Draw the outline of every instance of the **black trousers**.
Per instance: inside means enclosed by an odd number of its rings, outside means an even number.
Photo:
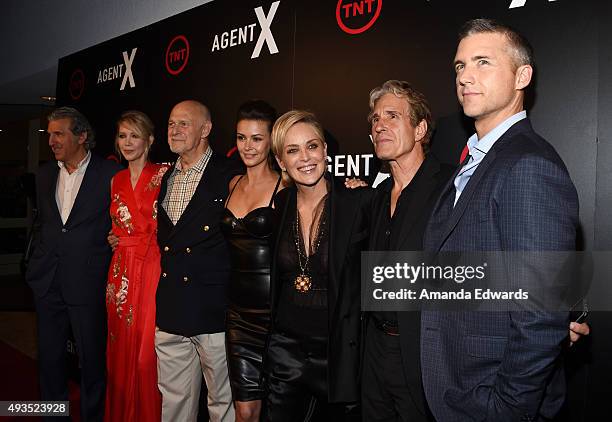
[[[409,388],[404,371],[402,360],[399,337],[386,334],[377,328],[370,318],[366,330],[365,347],[362,378],[362,400],[363,422],[429,422],[434,420],[423,413],[415,403],[416,400],[423,400],[423,395],[414,398],[415,387]],[[420,384],[416,389],[421,394]],[[413,341],[420,341],[416,337]],[[419,355],[414,357],[419,360]]]
[[[102,421],[104,412],[106,352],[106,312],[103,294],[99,303],[80,305],[69,305],[64,301],[58,284],[55,280],[47,295],[42,298],[35,298],[35,305],[37,313],[39,369],[41,400],[68,400],[68,387],[67,344],[71,326],[76,342],[77,353],[79,358],[81,379],[80,386],[81,421]],[[59,418],[52,418],[53,422]]]
[[[283,332],[273,332],[270,337],[265,370],[266,374],[267,404],[265,411],[266,415],[265,420],[270,422],[343,421],[360,421],[359,410],[355,404],[328,404],[327,373],[327,338],[303,338]]]

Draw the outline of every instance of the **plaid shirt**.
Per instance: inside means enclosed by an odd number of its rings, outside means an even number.
[[[182,170],[181,160],[179,156],[172,173],[169,177],[167,183],[167,192],[163,201],[162,205],[173,224],[177,223],[194,194],[212,154],[212,148],[208,147],[201,159],[191,167],[185,171]]]

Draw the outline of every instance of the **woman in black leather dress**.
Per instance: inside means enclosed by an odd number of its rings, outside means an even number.
[[[265,392],[260,384],[262,357],[269,325],[270,309],[269,299],[270,277],[270,237],[273,227],[273,214],[272,205],[275,194],[281,187],[281,178],[273,168],[270,152],[271,143],[270,132],[276,116],[275,109],[260,99],[243,104],[238,111],[236,145],[241,158],[246,166],[246,173],[232,179],[230,183],[230,193],[221,223],[223,232],[229,245],[232,270],[228,294],[229,304],[226,321],[226,343],[230,382],[236,406],[236,421],[259,421],[261,402]]]
[[[275,422],[300,421],[335,421],[360,420],[358,412],[346,412],[355,408],[359,397],[358,375],[359,371],[360,317],[360,257],[367,244],[371,190],[367,189],[347,190],[342,182],[336,182],[327,173],[326,145],[322,127],[312,113],[294,109],[280,117],[274,125],[272,136],[274,153],[283,172],[295,184],[276,195],[275,204],[279,218],[272,262],[271,291],[271,329],[264,362],[267,392],[267,420]]]

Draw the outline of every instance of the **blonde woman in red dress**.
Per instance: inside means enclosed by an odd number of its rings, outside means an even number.
[[[159,421],[161,416],[161,396],[157,386],[157,359],[154,346],[155,316],[155,294],[160,271],[160,252],[156,241],[157,217],[157,200],[162,177],[168,167],[148,162],[148,153],[153,142],[153,123],[143,112],[128,111],[121,116],[117,124],[116,148],[128,163],[128,168],[117,173],[112,180],[111,191],[111,204],[112,234],[118,238],[109,270],[106,297],[108,320],[107,361],[107,384],[105,420],[114,422],[123,421]]]

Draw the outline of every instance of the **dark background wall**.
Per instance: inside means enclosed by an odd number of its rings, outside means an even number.
[[[40,100],[40,96],[55,96],[55,86],[59,58],[85,48],[208,2],[209,0],[64,0],[60,2],[53,0],[3,0],[0,16],[0,37],[2,41],[3,65],[0,69],[0,104],[49,104]],[[7,121],[6,110],[0,106],[0,123]],[[22,113],[11,113],[22,119]]]
[[[522,7],[509,8],[515,1],[443,1],[439,0],[383,1],[378,17],[368,30],[355,35],[343,31],[336,15],[337,1],[280,0],[270,29],[279,53],[272,54],[265,42],[258,58],[250,58],[261,30],[255,11],[259,6],[267,17],[274,2],[267,0],[243,0],[239,2],[215,1],[60,59],[56,93],[60,105],[74,105],[90,117],[98,134],[99,153],[112,153],[116,118],[126,109],[139,109],[149,114],[157,125],[155,159],[167,161],[173,159],[166,145],[165,124],[171,107],[181,99],[196,98],[209,105],[213,115],[212,147],[225,152],[233,145],[235,111],[240,103],[255,96],[270,101],[281,113],[293,107],[309,108],[318,114],[325,126],[332,155],[349,156],[361,165],[356,175],[370,179],[375,171],[367,121],[369,90],[390,78],[409,80],[429,98],[438,125],[431,151],[443,160],[455,164],[471,130],[471,122],[463,118],[454,93],[454,72],[451,65],[456,46],[456,32],[465,20],[476,17],[493,17],[515,27],[531,41],[536,53],[536,77],[529,93],[528,110],[537,131],[554,145],[566,163],[580,196],[581,248],[592,250],[611,250],[612,228],[608,212],[612,207],[612,120],[612,78],[610,74],[612,37],[610,5],[600,0],[527,0]],[[593,335],[567,353],[570,392],[565,420],[598,420],[612,390],[609,383],[611,341],[605,336],[611,322],[607,313],[592,313]],[[132,67],[135,86],[119,90],[124,75],[110,81],[97,83],[100,70],[124,64],[122,53],[130,54],[137,47]],[[350,3],[364,4],[364,13],[339,20],[348,28],[359,28],[373,19],[380,0],[372,0],[372,13],[367,13],[367,2],[340,1],[341,17]],[[253,38],[232,47],[215,49],[215,36],[222,45],[222,33],[253,24]],[[346,174],[347,157],[333,161],[332,170],[338,175]],[[171,41],[181,34],[189,42],[189,57],[185,62],[184,41],[171,46]],[[166,69],[168,50],[182,56]],[[74,73],[79,68],[84,79]],[[184,70],[175,74],[181,64]]]
[[[596,12],[599,20],[597,52],[599,61],[597,65],[598,74],[596,79],[598,92],[596,131],[596,159],[594,166],[590,161],[584,166],[593,166],[596,170],[594,183],[595,191],[594,224],[594,250],[612,250],[612,83],[612,28],[609,24],[612,20],[612,5],[608,2],[597,2]],[[584,391],[585,401],[595,409],[600,409],[600,414],[591,409],[586,409],[585,413],[593,420],[605,413],[610,396],[610,376],[612,372],[612,342],[608,334],[612,332],[612,314],[608,312],[593,313],[591,320],[595,331],[591,340],[584,345],[588,349],[586,353],[578,355],[576,361],[587,364],[584,366],[576,365],[577,379],[582,380],[587,387]]]

